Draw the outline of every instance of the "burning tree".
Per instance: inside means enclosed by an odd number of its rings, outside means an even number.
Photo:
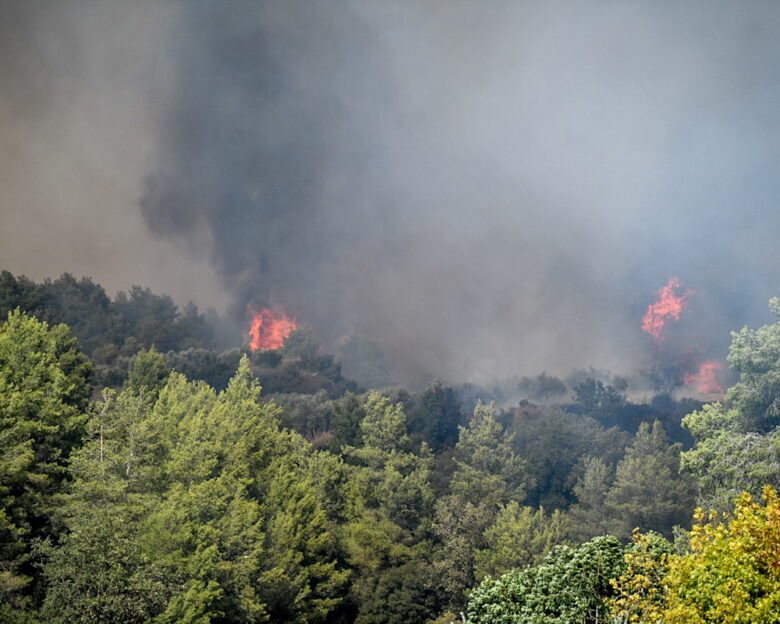
[[[262,308],[259,312],[250,306],[248,310],[251,316],[249,329],[250,347],[251,351],[278,349],[282,347],[286,338],[297,328],[297,321],[280,309]]]
[[[667,393],[682,385],[692,387],[700,394],[714,394],[723,392],[723,388],[716,377],[722,366],[719,362],[712,360],[700,360],[695,351],[689,350],[681,356],[672,356],[664,345],[668,325],[672,321],[679,321],[682,313],[688,308],[690,298],[698,292],[689,288],[683,288],[680,278],[670,276],[666,285],[659,290],[657,300],[650,304],[642,320],[642,329],[654,339],[653,360],[648,375],[655,388]]]

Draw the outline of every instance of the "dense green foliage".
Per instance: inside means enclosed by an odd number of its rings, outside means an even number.
[[[43,321],[67,324],[78,339],[83,351],[101,363],[120,354],[134,354],[138,346],[148,348],[154,345],[161,351],[213,346],[215,327],[191,304],[180,310],[169,296],[153,294],[148,288],[132,287],[128,293],[120,292],[112,301],[102,287],[88,278],[77,279],[66,272],[60,278],[37,283],[23,276],[16,277],[7,271],[0,271],[0,313],[4,318],[11,309],[19,308]]]
[[[65,479],[68,456],[81,439],[84,425],[83,411],[87,406],[89,365],[77,350],[74,342],[64,324],[52,328],[17,311],[8,313],[7,321],[0,326],[0,589],[10,605],[20,606],[30,594],[36,593],[32,547],[36,539],[57,535],[60,531],[56,518],[57,505],[55,498]]]
[[[517,382],[536,401],[502,409],[489,402],[499,391],[451,386],[439,380],[417,390],[393,388],[363,392],[305,329],[293,334],[281,350],[251,353],[209,350],[207,342],[163,341],[188,315],[141,288],[110,301],[93,282],[65,277],[39,285],[3,273],[0,304],[10,309],[0,332],[0,622],[227,622],[442,623],[462,611],[474,622],[609,622],[609,603],[627,614],[649,609],[642,596],[701,592],[695,584],[676,589],[671,555],[705,557],[708,578],[717,578],[738,533],[708,533],[706,517],[699,515],[694,533],[685,533],[696,497],[726,512],[743,489],[754,494],[780,477],[772,392],[780,362],[776,325],[735,334],[731,359],[741,379],[721,403],[706,406],[659,397],[643,405],[629,402],[618,384],[581,378],[570,404],[548,404],[563,399],[560,380],[544,375]],[[696,445],[684,451],[679,432],[668,438],[688,407],[684,423]],[[772,515],[745,504],[753,513],[745,531]],[[106,372],[123,358],[123,372],[106,385]],[[44,321],[71,318],[80,333]]]
[[[44,575],[49,588],[41,613],[49,622],[114,621],[204,622],[321,621],[334,607],[348,574],[334,558],[326,513],[315,490],[310,448],[298,435],[279,429],[277,407],[258,403],[259,387],[253,379],[246,358],[226,390],[218,394],[202,383],[189,383],[181,375],[173,373],[156,398],[145,386],[107,394],[88,422],[88,439],[72,460],[73,481],[64,492],[65,525],[71,530],[59,546],[46,545]]]
[[[127,375],[130,359],[141,349],[154,347],[162,352],[215,347],[225,330],[224,324],[212,312],[208,320],[192,303],[180,309],[169,296],[153,294],[148,288],[133,286],[127,293],[121,292],[112,300],[102,287],[88,278],[78,279],[67,273],[54,280],[47,279],[37,283],[23,276],[16,277],[7,271],[0,271],[0,319],[16,308],[50,324],[65,323],[78,340],[81,350],[89,356],[95,365],[96,381],[99,386],[120,386]]]
[[[607,601],[615,592],[609,580],[619,577],[623,568],[623,550],[619,541],[613,537],[598,537],[578,547],[558,546],[547,556],[542,564],[507,573],[496,579],[488,577],[472,592],[468,607],[468,616],[470,624],[507,624],[541,622],[548,624],[607,624],[609,616]]]

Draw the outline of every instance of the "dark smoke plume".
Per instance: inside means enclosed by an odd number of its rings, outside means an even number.
[[[674,273],[702,293],[683,325],[696,348],[722,353],[729,329],[755,318],[777,286],[777,170],[780,7],[772,3],[658,3],[282,2],[198,3],[184,4],[171,51],[176,61],[176,83],[156,172],[150,177],[142,208],[152,231],[204,245],[241,306],[253,299],[292,307],[327,333],[362,331],[380,339],[411,368],[464,377],[590,364],[614,368],[639,362],[644,344],[638,322],[655,291]]]
[[[698,293],[666,342],[714,359],[724,357],[730,329],[767,321],[766,300],[779,292],[780,164],[780,7],[776,2],[682,1],[573,2],[344,0],[194,0],[167,4],[164,36],[146,42],[171,80],[155,98],[157,147],[147,166],[140,207],[151,233],[189,249],[192,258],[207,258],[230,293],[240,322],[249,302],[287,307],[331,341],[354,332],[376,338],[410,377],[423,371],[459,379],[539,372],[561,373],[588,365],[620,371],[646,365],[652,340],[641,331],[641,316],[671,274]],[[143,87],[143,77],[132,77],[127,84]],[[74,12],[90,4],[73,2]]]

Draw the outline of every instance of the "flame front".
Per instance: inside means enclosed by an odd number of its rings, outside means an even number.
[[[249,334],[250,340],[250,347],[251,351],[277,349],[283,347],[284,341],[297,326],[295,319],[289,316],[279,309],[264,308],[259,311],[249,308],[251,316]]]
[[[704,394],[723,393],[724,389],[717,379],[717,372],[723,367],[720,363],[712,360],[708,360],[699,364],[698,371],[692,374],[685,374],[683,377],[683,382],[686,386],[693,385],[698,393]]]
[[[681,285],[679,278],[671,277],[666,285],[659,292],[658,300],[654,303],[649,305],[647,311],[642,320],[642,329],[653,337],[655,341],[659,343],[663,341],[665,327],[670,320],[679,320],[681,312],[688,306],[688,300],[696,291],[688,289],[680,293]]]

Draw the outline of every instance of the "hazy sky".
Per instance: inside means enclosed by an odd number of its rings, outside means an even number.
[[[766,300],[780,291],[779,275],[780,5],[776,2],[457,1],[321,0],[145,2],[0,0],[0,115],[2,215],[0,266],[35,278],[67,271],[92,276],[112,290],[139,283],[203,305],[231,306],[238,317],[248,301],[284,306],[309,322],[327,341],[355,331],[378,339],[411,375],[426,370],[449,377],[481,379],[501,374],[567,371],[577,365],[629,370],[645,363],[650,343],[639,327],[646,306],[671,274],[698,291],[672,338],[677,348],[723,358],[730,329],[767,320]]]
[[[151,236],[138,207],[144,180],[152,165],[163,109],[171,88],[171,62],[163,56],[165,40],[170,36],[172,5],[162,2],[0,0],[0,72],[3,87],[0,93],[0,217],[0,267],[38,279],[59,276],[63,271],[92,276],[112,293],[138,283],[169,293],[182,302],[192,299],[201,305],[218,303],[226,298],[205,256],[186,256],[168,242]]]

